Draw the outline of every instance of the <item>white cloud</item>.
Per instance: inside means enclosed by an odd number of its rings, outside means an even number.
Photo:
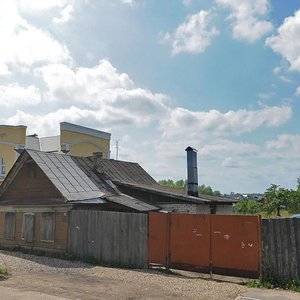
[[[276,140],[274,140],[266,142],[266,145],[267,149],[279,150],[281,149],[286,150],[291,148],[297,151],[294,152],[298,152],[298,155],[300,155],[300,135],[282,134],[280,135],[278,135]]]
[[[22,87],[15,83],[16,84],[11,84],[4,86],[5,85],[0,85],[0,103],[1,107],[10,107],[14,109],[18,108],[16,107],[26,106],[30,105],[30,106],[39,104],[41,100],[41,96],[40,92],[35,86],[31,85],[27,87]]]
[[[283,81],[287,83],[292,83],[292,80],[288,78],[285,76],[282,75],[278,77]]]
[[[6,64],[2,63],[0,63],[0,76],[8,75],[11,74],[11,73],[8,68]]]
[[[277,29],[277,34],[270,37],[266,39],[266,45],[272,48],[273,51],[279,54],[290,63],[290,69],[296,71],[300,71],[300,10],[298,10],[294,16],[286,17],[282,25]]]
[[[223,160],[222,165],[223,167],[230,168],[238,168],[239,166],[238,162],[231,157],[227,157]]]
[[[134,4],[136,0],[119,0],[122,1],[120,2],[124,4],[133,5]]]
[[[179,25],[174,34],[166,33],[165,37],[165,41],[170,41],[172,45],[172,55],[176,55],[183,52],[192,53],[202,53],[207,47],[211,45],[212,39],[220,33],[214,26],[209,26],[213,16],[212,12],[202,10],[195,14],[187,17],[185,22]]]
[[[299,96],[300,94],[300,86],[296,88],[296,95]]]
[[[192,4],[193,0],[183,0],[182,3],[183,1],[183,5],[188,6]]]
[[[73,0],[44,0],[40,1],[32,0],[10,0],[11,2],[15,1],[16,4],[18,8],[21,12],[34,13],[38,13],[58,8],[63,8],[65,7],[69,4],[73,2]]]
[[[264,36],[269,33],[273,30],[273,26],[270,21],[262,20],[261,18],[268,14],[269,6],[269,0],[215,0],[219,5],[231,10],[231,13],[227,19],[232,20],[233,38],[241,40],[245,40],[252,43],[260,39]]]
[[[273,73],[277,75],[278,74],[281,72],[281,67],[278,66],[273,69]]]
[[[30,24],[23,18],[19,14],[14,1],[5,1],[0,2],[0,34],[1,38],[0,57],[0,64],[5,71],[9,70],[9,66],[11,65],[19,67],[30,66],[36,63],[44,63],[65,62],[71,60],[69,52],[66,46],[63,45],[56,40],[47,32]]]
[[[71,18],[74,11],[74,6],[72,5],[67,5],[61,12],[59,17],[57,17],[53,18],[53,21],[58,24],[62,24],[68,22]]]
[[[198,135],[206,133],[216,136],[233,135],[238,135],[245,132],[251,132],[259,127],[264,125],[268,127],[277,127],[287,122],[292,116],[292,109],[288,106],[279,107],[275,106],[273,107],[265,107],[257,111],[253,111],[244,109],[236,111],[229,111],[225,113],[222,113],[216,110],[212,110],[208,112],[194,112],[180,107],[172,110],[168,118],[162,122],[163,131],[165,136],[177,136],[188,132],[188,134],[195,137]]]
[[[119,116],[119,115],[130,116],[137,121],[133,123],[145,124],[157,119],[166,112],[167,108],[166,103],[168,99],[167,95],[152,92],[148,90],[137,87],[126,73],[120,73],[112,66],[108,60],[102,60],[95,67],[89,68],[80,68],[72,69],[65,65],[50,65],[41,68],[36,71],[36,75],[41,75],[48,87],[48,98],[57,101],[62,101],[73,104],[84,105],[90,108],[103,110],[108,114]]]

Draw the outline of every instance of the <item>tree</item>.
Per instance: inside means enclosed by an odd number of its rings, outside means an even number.
[[[174,188],[180,190],[185,190],[186,188],[186,180],[180,179],[182,180],[177,180],[175,183],[173,180],[169,179],[165,180],[165,179],[161,180],[160,179],[159,184],[160,184],[167,187]]]
[[[162,179],[164,180],[160,180],[159,183],[160,184],[167,187],[174,188],[180,190],[186,190],[187,182],[186,180],[181,179],[174,182],[173,180],[169,179]],[[219,191],[214,191],[210,186],[206,186],[203,184],[199,186],[198,187],[198,191],[200,194],[209,195],[221,196],[221,192]]]
[[[252,215],[261,213],[263,209],[263,204],[255,200],[251,199],[244,199],[246,200],[241,200],[235,204],[234,208],[234,212],[238,214],[250,214]]]
[[[278,185],[272,184],[271,187],[270,187],[266,190],[265,195],[266,200],[264,206],[264,211],[269,215],[270,215],[275,212],[277,216],[281,216],[280,211],[282,209],[288,209],[292,194],[290,190],[282,188]]]

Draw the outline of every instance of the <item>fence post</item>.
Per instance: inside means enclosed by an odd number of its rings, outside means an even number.
[[[167,257],[166,266],[166,270],[168,270],[170,269],[171,253],[171,213],[167,213]]]

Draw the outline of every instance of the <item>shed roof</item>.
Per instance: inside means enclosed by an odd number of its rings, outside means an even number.
[[[138,163],[122,161],[110,159],[102,159],[98,161],[98,165],[97,169],[98,173],[103,173],[108,175],[111,180],[118,185],[122,186],[128,186],[153,193],[159,194],[184,201],[187,201],[195,203],[211,202],[230,203],[235,202],[234,200],[222,197],[201,194],[197,197],[187,195],[184,191],[168,187],[163,186],[156,182]],[[87,158],[92,164],[92,157]]]

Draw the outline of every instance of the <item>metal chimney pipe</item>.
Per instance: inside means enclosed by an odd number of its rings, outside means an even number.
[[[197,150],[189,146],[184,150],[187,152],[187,194],[193,196],[198,197],[198,181],[197,162]]]

